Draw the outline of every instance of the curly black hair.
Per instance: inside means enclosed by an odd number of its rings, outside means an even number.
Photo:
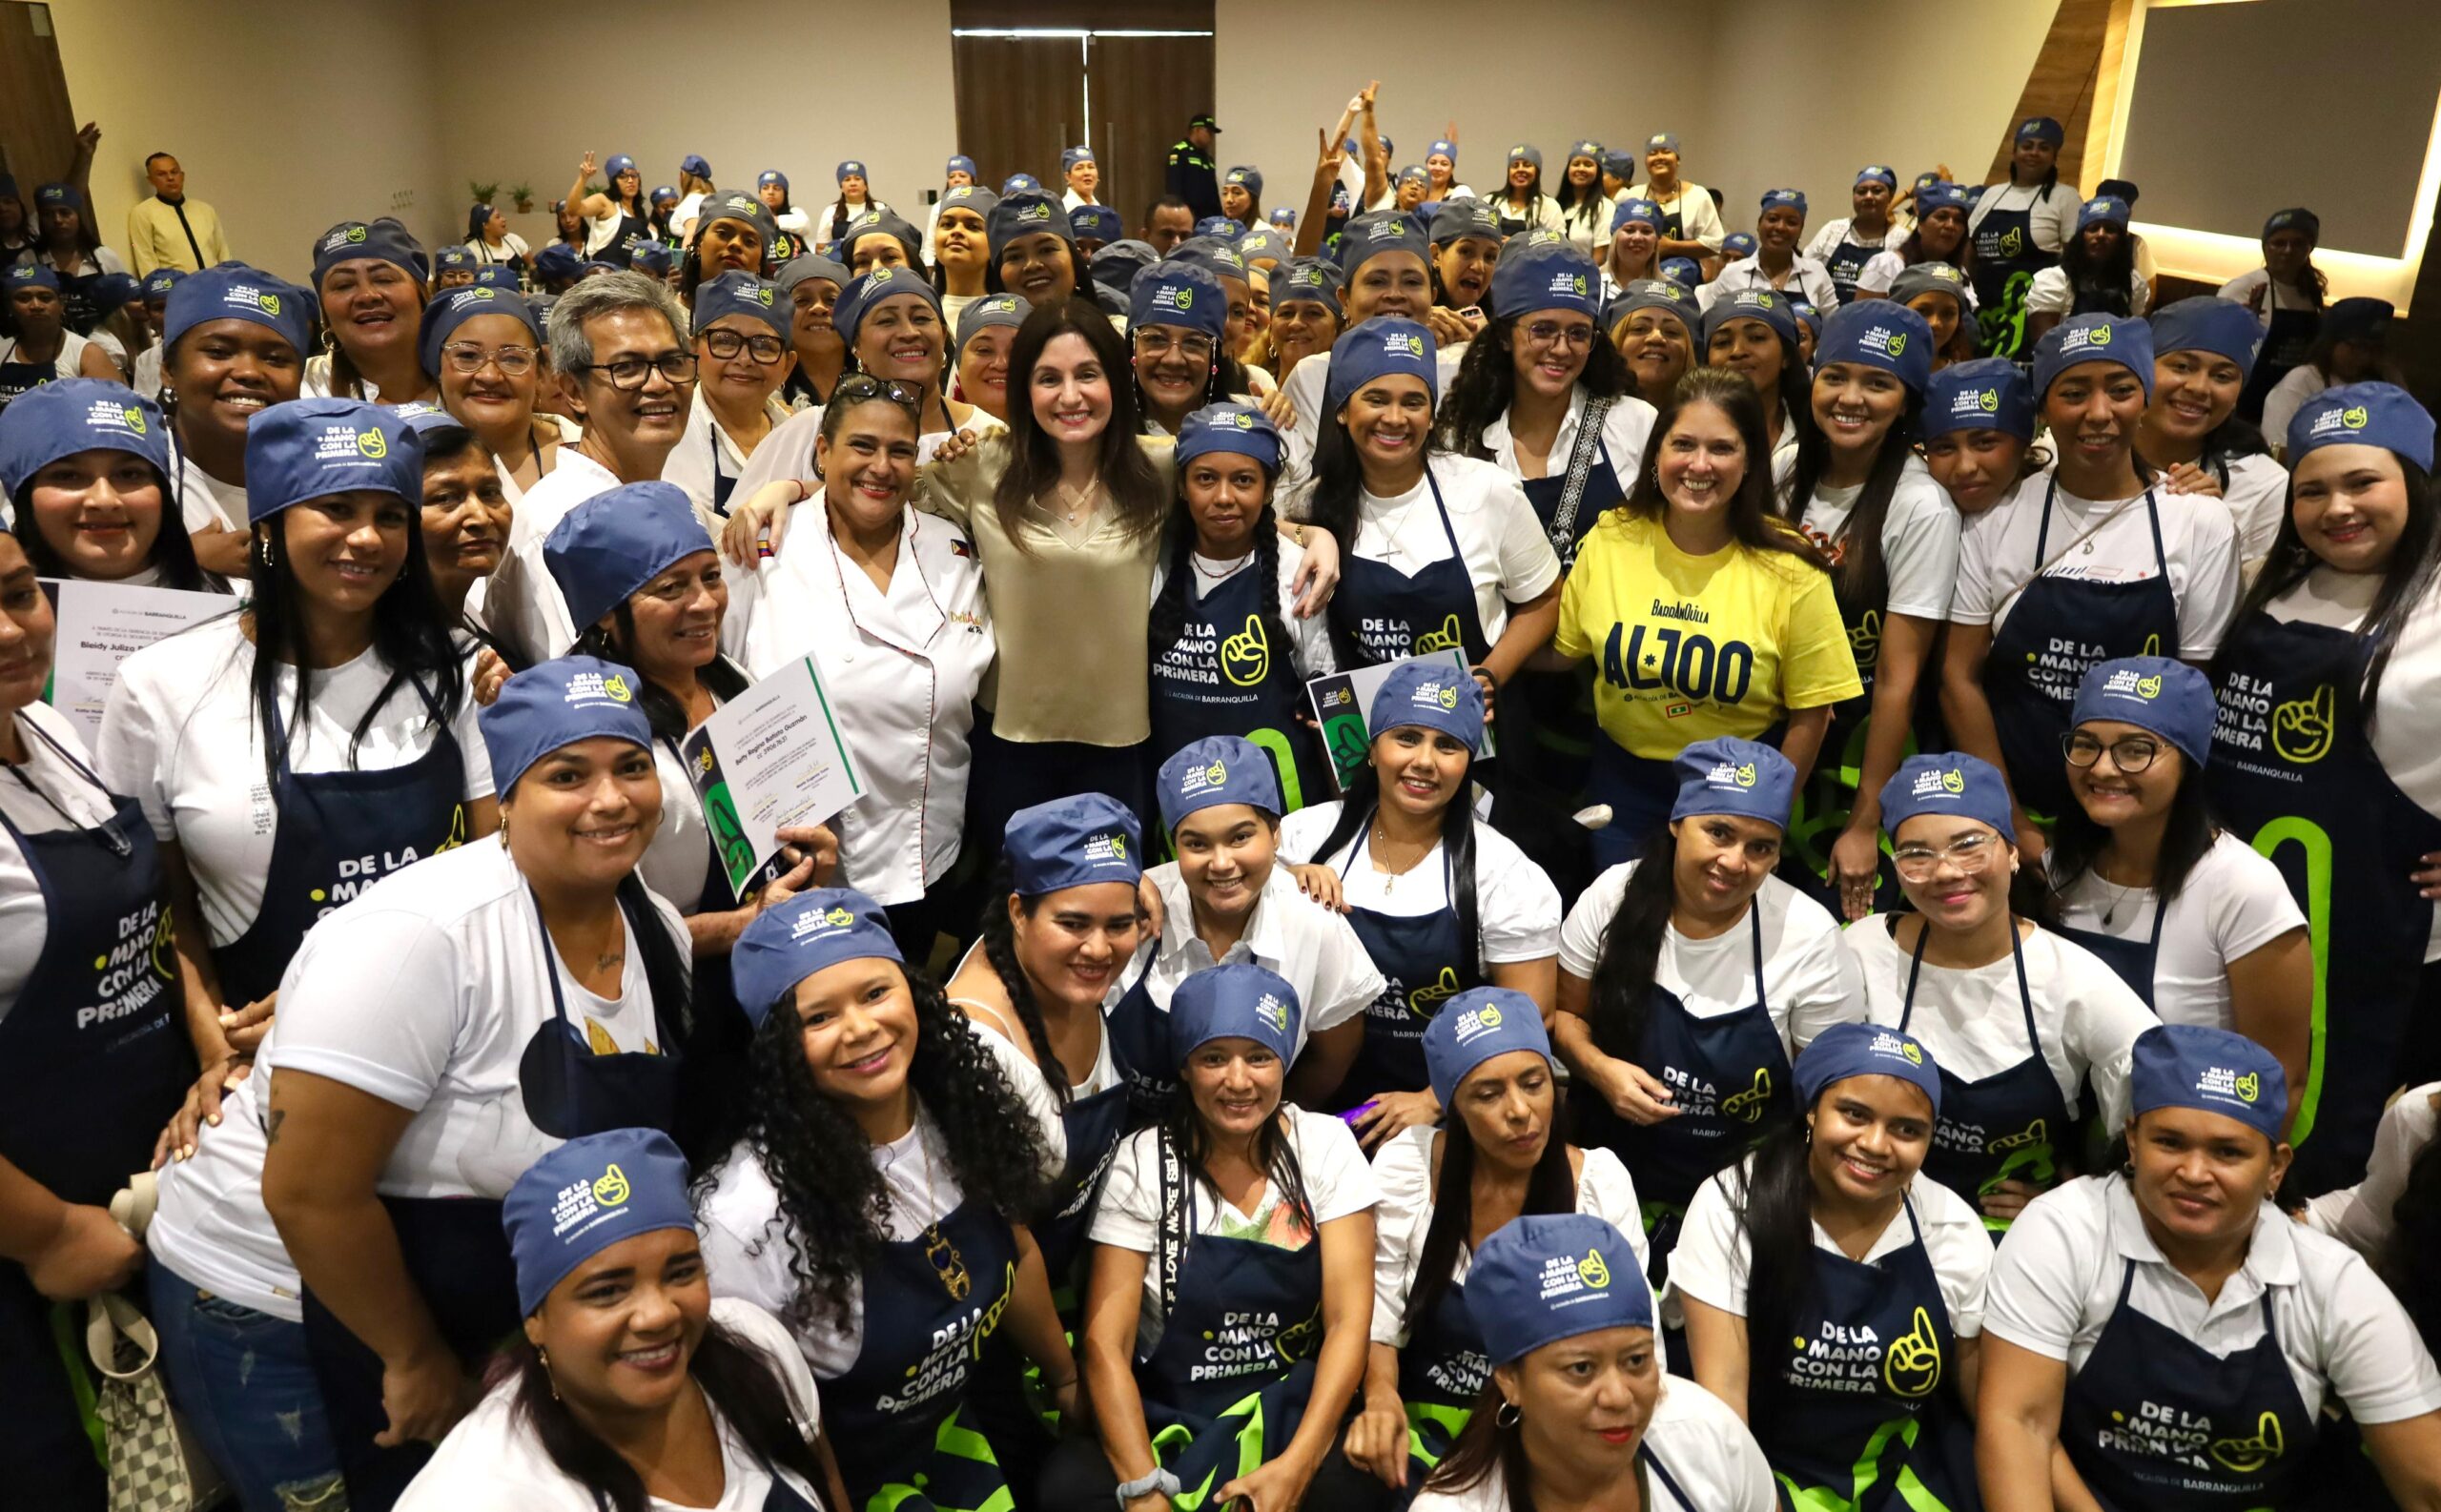
[[[746,1129],[732,1156],[757,1158],[775,1188],[789,1236],[789,1266],[797,1287],[785,1314],[794,1328],[845,1321],[851,1316],[851,1290],[887,1241],[888,1195],[866,1135],[842,1106],[817,1090],[802,1050],[800,1021],[785,1004],[758,1028],[749,1050]],[[919,1029],[909,1082],[946,1145],[949,1169],[967,1198],[985,1203],[1010,1222],[1024,1222],[1044,1200],[1048,1152],[1032,1115],[976,1030],[928,975],[906,971]],[[712,1179],[708,1171],[696,1179],[699,1200]]]

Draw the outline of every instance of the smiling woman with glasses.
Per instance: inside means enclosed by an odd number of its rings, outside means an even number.
[[[493,460],[508,502],[512,505],[554,469],[561,445],[575,441],[580,432],[572,422],[536,410],[544,353],[542,326],[526,301],[513,291],[480,286],[447,290],[424,310],[420,354],[424,372],[438,381],[442,408],[480,439]]]
[[[790,415],[777,395],[796,364],[790,339],[790,306],[772,284],[749,273],[728,273],[708,280],[696,290],[692,310],[693,349],[699,378],[683,438],[663,470],[663,480],[684,488],[700,513],[726,517],[730,495],[752,455]]]
[[[1977,1206],[1997,1238],[2032,1198],[2069,1175],[2075,1146],[2064,1131],[2081,1113],[2080,1093],[2088,1080],[2106,1121],[2124,1117],[2129,1048],[2155,1017],[2103,959],[2057,930],[2039,866],[2022,865],[2006,786],[1996,768],[1970,754],[1910,755],[1879,791],[1879,809],[1900,888],[1914,911],[1867,917],[1843,935],[1863,969],[1869,1021],[1913,1033],[1941,1068],[1939,1125],[1924,1172]]]

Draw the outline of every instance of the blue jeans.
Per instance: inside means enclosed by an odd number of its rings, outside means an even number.
[[[154,1257],[148,1266],[151,1315],[160,1344],[159,1366],[174,1403],[236,1491],[244,1512],[345,1512],[347,1500],[319,1390],[308,1359],[303,1327],[198,1290]]]

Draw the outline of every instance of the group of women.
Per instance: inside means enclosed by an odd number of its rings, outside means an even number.
[[[585,161],[531,297],[487,206],[461,257],[432,256],[396,220],[342,221],[315,242],[310,289],[236,262],[161,282],[149,388],[80,332],[56,256],[7,266],[14,395],[0,413],[0,1035],[36,1074],[0,1127],[0,1465],[46,1507],[101,1504],[60,1303],[137,1288],[172,1400],[245,1506],[1171,1508],[1323,1505],[1953,1508],[2441,1505],[2441,1296],[2416,1247],[2441,1206],[2426,989],[2441,868],[2432,419],[2379,373],[2382,313],[2325,301],[2309,212],[2274,215],[2260,279],[2157,305],[2117,195],[2061,187],[2056,122],[2026,121],[2001,185],[1860,171],[1850,215],[1808,236],[1805,194],[1774,189],[1737,246],[1664,133],[1635,158],[1579,141],[1554,193],[1522,143],[1488,200],[1463,192],[1455,134],[1336,215],[1345,147],[1323,153],[1304,216],[1260,227],[1262,174],[1231,168],[1229,209],[1163,251],[1108,234],[1090,151],[1067,154],[1067,200],[955,159],[928,231],[898,217],[850,161],[828,213],[798,211],[780,174],[736,193],[691,157],[666,206],[626,157]],[[712,843],[682,742],[759,678],[810,664],[863,791],[740,882]],[[41,580],[229,597],[122,662],[93,729],[48,704],[58,616]],[[113,1195],[157,1164],[157,1203],[119,1207]],[[1369,90],[1350,109],[1378,170]]]

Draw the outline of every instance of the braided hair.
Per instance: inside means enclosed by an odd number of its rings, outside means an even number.
[[[1194,594],[1196,571],[1191,561],[1200,537],[1184,497],[1182,467],[1171,512],[1164,525],[1160,556],[1163,566],[1162,583],[1153,603],[1148,622],[1148,649],[1157,662],[1183,634]],[[1251,570],[1257,574],[1258,616],[1268,644],[1284,648],[1294,644],[1281,607],[1279,586],[1280,542],[1272,490],[1277,478],[1267,476],[1264,503],[1254,525]]]
[[[1051,1044],[1046,1020],[1016,953],[1015,928],[1006,901],[1015,896],[1019,911],[1031,919],[1041,899],[1015,893],[1014,864],[1004,854],[995,868],[986,890],[987,900],[978,922],[978,941],[987,960],[1000,982],[1046,1080],[1052,1085],[1057,1104],[1064,1112],[1070,1100],[1072,1078]]]

